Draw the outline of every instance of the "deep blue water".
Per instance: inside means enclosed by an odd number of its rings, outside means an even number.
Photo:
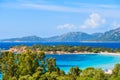
[[[112,55],[98,54],[60,54],[62,55],[57,54],[51,55],[52,54],[47,54],[46,58],[47,57],[48,58],[52,57],[56,59],[57,66],[61,68],[59,69],[65,70],[63,71],[68,72],[71,67],[75,67],[77,66],[82,69],[84,69],[88,67],[101,68],[104,70],[108,69],[112,69],[116,63],[120,63],[120,56]]]
[[[86,46],[99,47],[113,48],[120,48],[120,42],[97,42],[99,43],[95,42],[0,42],[0,48],[4,49],[8,49],[12,46],[20,45],[24,45],[31,46],[36,44],[47,45],[61,45],[74,46]]]

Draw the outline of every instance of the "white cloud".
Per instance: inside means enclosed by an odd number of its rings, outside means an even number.
[[[117,5],[113,4],[115,5],[100,4],[83,3],[66,3],[70,5],[69,6],[67,5],[57,5],[56,3],[56,5],[51,2],[48,0],[39,0],[35,1],[29,0],[19,0],[13,3],[5,3],[5,2],[0,5],[0,7],[12,8],[29,9],[44,10],[51,11],[66,12],[82,13],[90,13],[96,11],[94,12],[100,13],[104,16],[110,18],[120,18],[120,12],[119,8],[120,10],[120,5]]]
[[[93,13],[89,15],[88,19],[87,19],[84,21],[82,26],[78,27],[76,25],[72,24],[66,24],[57,26],[57,29],[79,29],[79,28],[83,29],[90,28],[88,29],[93,28],[91,29],[97,28],[102,25],[106,23],[106,20],[103,18],[102,18],[100,14],[96,13]]]
[[[23,7],[36,9],[45,10],[55,11],[68,12],[90,12],[90,11],[87,7],[86,9],[84,8],[85,9],[81,8],[71,7],[64,6],[52,5],[38,4],[22,4]]]
[[[84,23],[81,27],[82,28],[96,28],[103,24],[105,24],[106,20],[103,18],[102,18],[100,14],[96,13],[91,13],[93,14],[90,14],[88,19],[86,19]]]
[[[57,26],[57,29],[76,29],[77,27],[73,24],[63,24],[65,25],[61,25]]]
[[[105,8],[109,9],[114,8],[112,9],[119,8],[120,8],[120,5],[114,4],[101,4],[89,3],[82,3],[76,2],[78,3],[74,2],[72,3],[71,4],[80,6],[88,8]]]

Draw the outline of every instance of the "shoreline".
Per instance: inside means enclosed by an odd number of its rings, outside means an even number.
[[[98,54],[110,55],[113,55],[120,56],[120,53],[110,53],[106,52],[102,52]]]
[[[114,53],[110,52],[102,52],[96,53],[90,52],[84,51],[86,52],[80,52],[76,51],[72,53],[71,52],[57,51],[46,51],[43,53],[47,54],[56,55],[62,55],[67,54],[65,55],[69,54],[68,55],[74,54],[79,55],[79,54],[84,55],[90,55],[94,54],[103,55],[109,55],[116,56],[120,56],[120,51],[119,53],[115,52],[117,53],[112,52]],[[24,46],[21,50],[19,49],[12,48],[12,49],[6,50],[4,51],[8,51],[18,53],[18,54],[26,51]],[[104,73],[107,74],[112,74],[112,68],[106,68],[108,69],[103,69]],[[36,52],[38,52],[37,50]]]
[[[115,55],[120,56],[120,53],[105,52],[96,53],[90,52],[72,52],[74,53],[66,52],[61,53],[63,52],[56,53],[58,52],[54,53],[55,52],[45,52],[45,54],[54,54],[52,55],[56,54],[60,54],[58,55],[65,54],[98,54],[111,55]]]
[[[77,51],[71,52],[65,51],[67,52],[63,51],[44,51],[45,54],[60,54],[58,55],[65,54],[98,54],[111,55],[115,55],[120,56],[120,52],[106,52],[108,51],[103,52],[99,52],[97,53],[84,51],[83,52]],[[26,52],[26,47],[23,47],[18,49],[16,48],[11,48],[8,50],[2,50],[4,51],[2,52],[7,51],[15,53],[22,53]],[[39,52],[39,50],[36,50],[36,52]]]

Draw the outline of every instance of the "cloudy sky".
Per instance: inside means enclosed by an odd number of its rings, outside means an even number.
[[[58,35],[69,32],[85,32],[90,34],[93,33],[99,32],[103,32],[120,27],[120,0],[0,0],[0,39],[6,38],[17,37],[27,36],[36,35],[42,37],[48,37],[56,35]]]

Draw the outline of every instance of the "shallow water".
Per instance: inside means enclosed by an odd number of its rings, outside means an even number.
[[[49,58],[51,57],[56,58],[56,62],[58,67],[62,70],[63,70],[67,73],[71,67],[76,67],[77,65],[80,69],[84,69],[88,67],[101,68],[104,70],[108,69],[112,69],[116,63],[120,63],[120,56],[116,55],[112,55],[100,54],[60,54],[62,55],[56,54],[47,54],[46,57]],[[2,76],[0,73],[0,80],[1,80]]]
[[[2,74],[0,74],[0,80],[2,80]]]
[[[45,57],[49,58],[47,57],[51,57],[56,58],[56,62],[58,67],[60,67],[60,69],[65,70],[63,71],[68,72],[71,67],[75,67],[77,66],[82,69],[84,69],[88,67],[102,68],[104,70],[108,69],[112,69],[113,68],[115,64],[120,63],[120,56],[112,55],[98,54],[63,54],[59,55],[57,54],[51,55],[49,54]]]

